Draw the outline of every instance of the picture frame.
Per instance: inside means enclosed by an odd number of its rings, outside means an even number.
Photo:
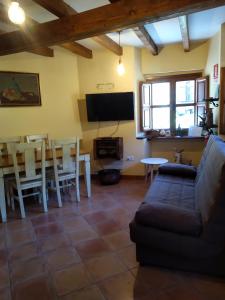
[[[0,107],[13,107],[36,106],[41,106],[41,99],[39,79],[39,74],[35,73],[16,72],[6,71],[0,71]]]

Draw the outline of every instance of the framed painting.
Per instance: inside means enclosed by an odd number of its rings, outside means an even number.
[[[31,106],[41,106],[41,100],[39,80],[39,74],[33,73],[12,72],[0,71],[0,107]]]

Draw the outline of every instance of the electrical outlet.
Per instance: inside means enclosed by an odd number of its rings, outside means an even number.
[[[134,155],[128,155],[127,157],[127,161],[134,161]]]

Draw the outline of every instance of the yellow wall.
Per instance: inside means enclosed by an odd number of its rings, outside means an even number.
[[[76,99],[78,98],[79,90],[79,84],[77,70],[77,57],[68,51],[55,47],[55,58],[48,58],[32,54],[26,53],[5,56],[0,58],[0,71],[13,71],[39,73],[40,79],[40,85],[42,104],[40,107],[30,107],[0,108],[0,136],[5,137],[19,135],[46,133],[50,134],[50,138],[57,137],[81,135],[81,129]]]
[[[173,72],[189,71],[202,70],[205,68],[208,50],[208,43],[194,43],[191,48],[191,52],[184,52],[183,48],[182,43],[179,44],[171,45],[165,46],[167,47],[162,48],[158,56],[153,56],[146,48],[142,49],[142,70],[143,74],[154,74],[158,73],[161,74]]]
[[[118,63],[119,57],[108,51],[94,51],[94,57],[91,61],[80,57],[78,59],[79,78],[80,84],[80,99],[79,103],[84,142],[84,147],[92,151],[93,141],[94,138],[99,137],[110,136],[115,130],[117,126],[117,122],[100,122],[98,130],[98,123],[88,123],[87,120],[85,102],[85,93],[92,93],[115,92],[120,92],[135,91],[135,105],[136,105],[137,80],[141,75],[137,65],[136,60],[140,59],[140,54],[137,49],[130,47],[125,47],[122,59],[126,70],[126,73],[121,77],[117,74],[116,69]],[[108,166],[121,168],[125,174],[143,174],[143,166],[141,166],[139,162],[144,154],[144,142],[136,139],[136,129],[134,121],[122,121],[115,136],[119,136],[123,137],[124,145],[124,160],[115,162],[102,162],[104,167]],[[95,171],[103,167],[102,166],[96,160],[94,167]],[[134,155],[135,161],[126,161],[127,155]],[[96,88],[99,83],[101,88]],[[108,83],[112,86],[106,84]]]

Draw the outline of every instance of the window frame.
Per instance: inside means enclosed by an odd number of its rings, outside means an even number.
[[[202,73],[192,73],[188,74],[184,74],[167,76],[159,77],[154,77],[145,81],[141,81],[139,84],[140,96],[140,131],[145,132],[153,129],[152,118],[153,107],[170,107],[170,129],[171,135],[175,135],[176,131],[176,107],[194,106],[195,114],[194,119],[194,123],[197,124],[198,117],[197,114],[198,106],[200,106],[198,102],[197,89],[197,81],[203,79]],[[149,105],[144,104],[143,87],[146,83],[146,85],[155,83],[162,83],[165,82],[170,82],[170,105],[152,105],[151,101],[151,96],[149,96],[149,101],[150,101]],[[187,81],[190,80],[195,80],[194,95],[194,103],[180,104],[176,104],[176,82],[181,81]],[[144,113],[145,109],[149,111],[150,123],[150,127],[143,126],[144,118]],[[201,106],[205,106],[205,102],[201,102]],[[152,94],[152,89],[151,84],[150,87],[150,91]]]

